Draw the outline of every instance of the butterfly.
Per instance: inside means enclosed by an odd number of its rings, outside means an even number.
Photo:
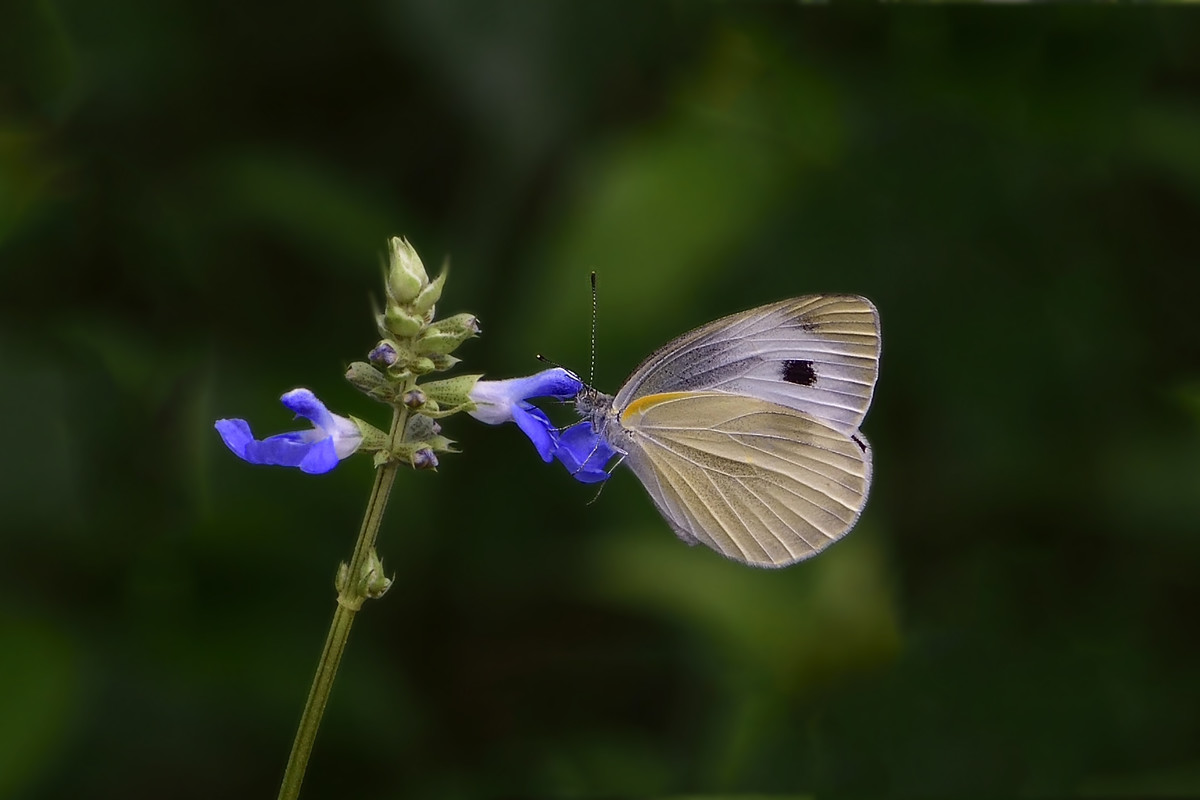
[[[701,543],[735,561],[759,567],[783,567],[814,555],[852,530],[865,505],[872,476],[872,450],[860,428],[871,401],[878,374],[880,331],[878,311],[868,299],[853,294],[799,296],[718,319],[676,338],[647,357],[613,397],[586,386],[576,398],[576,408],[604,443],[628,464],[670,526],[685,543]]]

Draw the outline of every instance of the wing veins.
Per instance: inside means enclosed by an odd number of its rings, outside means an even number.
[[[651,431],[673,431],[694,432],[695,428],[679,426],[670,426],[657,423],[638,427],[638,432],[658,442],[658,438],[652,435]],[[737,436],[754,437],[787,442],[791,442],[795,440],[779,434],[759,431],[736,431]],[[737,414],[724,420],[719,424],[725,426],[764,412],[758,411],[752,411]],[[846,456],[831,447],[815,443],[803,443],[808,446],[838,455]],[[718,429],[713,429],[718,433],[731,437],[735,432]],[[689,398],[680,398],[664,401],[662,405],[684,401]],[[816,422],[828,430],[835,430],[826,425],[806,416],[807,421]],[[837,440],[833,437],[823,436],[820,438]],[[852,433],[846,435],[847,440]]]
[[[745,520],[729,500],[718,484],[709,477],[708,472],[713,472],[731,477],[728,473],[701,467],[693,460],[669,447],[660,444],[663,450],[688,463],[699,468],[740,522],[745,527]],[[767,509],[790,531],[796,534],[810,548],[816,552],[819,548],[810,542],[796,530],[794,526],[776,512],[764,498],[760,492],[751,486],[747,485],[747,489],[759,504]],[[753,476],[762,482],[789,493],[802,502],[819,511],[825,511],[819,505],[775,481],[769,481],[761,476]],[[787,509],[806,525],[831,542],[837,538],[828,534],[798,510],[790,507]],[[711,517],[715,520],[719,520],[709,504],[697,490],[686,479],[678,469],[672,466],[672,470],[683,479],[692,493],[703,503]],[[775,538],[789,555],[796,559],[797,556],[778,534],[768,528],[768,532]],[[762,545],[761,541],[746,528],[755,542],[761,547],[766,555],[770,555]],[[839,515],[831,512],[827,513],[844,524],[850,524]],[[745,555],[745,550],[730,535],[730,539]],[[669,459],[663,459],[663,463],[669,463]]]
[[[718,483],[711,476],[709,470],[702,469],[701,473],[705,477],[724,503],[732,512],[742,527],[763,550],[764,554],[773,561],[770,553],[745,520]],[[767,531],[788,554],[792,555],[791,549],[786,544],[779,535],[767,527]],[[762,504],[762,499],[750,488],[751,494]]]
[[[745,442],[735,438],[735,434],[726,433],[730,438],[776,461],[782,461],[820,479],[826,480],[854,494],[862,494],[857,487],[845,483],[836,476],[827,474],[803,463],[788,460],[752,442]],[[686,442],[680,437],[679,444],[730,463],[742,463],[735,460]],[[646,437],[652,442],[703,469],[710,469],[700,465],[693,459],[682,453],[678,452],[656,437]],[[822,464],[843,475],[856,477],[855,473],[829,462],[808,458],[807,462]],[[725,470],[712,468],[713,471],[733,479],[739,479],[743,477]],[[855,508],[837,498],[832,498],[850,510]],[[825,448],[818,448],[846,458],[851,457]],[[767,469],[774,474],[786,474],[780,469]],[[786,441],[792,441],[779,437],[771,437]]]
[[[749,561],[750,557],[743,546],[727,531],[709,505],[688,479],[675,465],[671,464],[669,459],[660,459],[660,465],[668,468],[677,476],[680,481],[705,508],[711,518],[733,546],[741,555],[743,560]],[[699,523],[698,518],[692,517],[693,528],[707,532],[707,528]],[[684,509],[691,517],[691,512],[684,504]],[[668,448],[662,448],[671,452]],[[680,456],[686,460],[690,460]]]
[[[745,480],[745,476],[736,475],[725,470],[700,464],[684,453],[679,452],[668,444],[654,437],[647,437],[662,449],[698,468],[702,473],[710,471],[724,476],[732,480]],[[764,475],[750,476],[756,477],[760,480],[785,491],[800,501],[820,510],[822,510],[820,506],[788,486],[777,480],[768,481]],[[829,480],[862,497],[862,493],[850,486],[845,485],[831,477],[799,464],[793,464],[810,473]],[[857,513],[858,509],[829,494],[823,492],[815,486],[810,486],[810,488],[833,500],[839,505],[851,512]],[[727,457],[711,453],[707,453],[712,457],[730,463],[739,463]],[[765,468],[761,471],[772,476],[785,475],[778,470]],[[828,512],[843,522],[850,522],[839,515]],[[812,523],[805,517],[797,512],[795,513],[811,525]],[[760,452],[767,452],[755,447]],[[705,452],[699,448],[692,448]],[[796,480],[797,484],[803,482]]]
[[[862,398],[864,393],[858,393],[834,389],[822,386],[821,388],[809,387],[812,391],[826,393],[855,398]],[[773,386],[778,382],[764,378],[750,375],[745,375],[735,380],[763,383]],[[725,380],[718,384],[714,385],[721,385],[732,382],[731,380]],[[834,404],[827,404],[835,407],[844,408],[843,406],[838,406]],[[841,380],[836,378],[829,379],[830,380]],[[818,381],[820,380],[820,376],[818,376]]]

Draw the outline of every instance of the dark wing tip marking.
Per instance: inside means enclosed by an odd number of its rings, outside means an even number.
[[[815,384],[817,377],[811,360],[788,360],[783,363],[781,376],[784,381],[803,386],[811,386]]]
[[[857,434],[851,436],[852,441],[865,453],[867,449],[865,442],[860,439]]]

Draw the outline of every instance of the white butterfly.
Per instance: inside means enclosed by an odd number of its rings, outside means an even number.
[[[586,388],[575,400],[580,413],[633,470],[668,523],[685,542],[705,544],[728,558],[755,566],[780,567],[811,557],[852,529],[865,504],[872,473],[871,448],[859,428],[869,406],[877,378],[880,343],[879,315],[870,300],[852,295],[810,295],[771,304],[722,318],[682,335],[653,353],[638,367],[614,397]]]

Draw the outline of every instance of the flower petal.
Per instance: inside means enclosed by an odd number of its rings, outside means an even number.
[[[350,419],[331,413],[335,426],[332,431],[326,431],[332,435],[332,440],[338,460],[343,459],[354,453],[362,443],[363,435],[357,424]]]
[[[476,405],[475,409],[469,412],[475,418],[488,424],[497,424],[515,420],[514,410],[520,402],[533,398],[550,397],[563,400],[574,398],[584,386],[577,377],[563,368],[552,368],[528,377],[496,381],[478,381],[469,396]]]
[[[610,476],[605,469],[608,461],[618,453],[594,429],[590,421],[583,421],[568,428],[558,435],[558,443],[553,455],[559,459],[575,479],[584,483],[597,483],[605,480]]]
[[[297,388],[286,393],[280,398],[283,405],[300,417],[307,419],[317,427],[330,434],[335,426],[332,415],[321,401],[310,390],[303,388]]]
[[[525,378],[518,379],[514,381],[522,399],[527,399],[537,397],[550,397],[562,400],[572,399],[582,390],[583,384],[575,375],[560,367],[555,367]]]
[[[260,441],[254,441],[247,446],[244,460],[255,464],[276,466],[299,467],[318,442],[310,432],[306,431],[279,434]],[[318,434],[314,429],[311,433]],[[319,441],[328,441],[326,438]]]
[[[527,403],[522,402],[513,407],[512,414],[514,420],[518,426],[533,443],[543,461],[549,463],[553,459],[557,441],[556,429],[544,413],[539,409]]]
[[[303,472],[311,474],[321,474],[331,471],[340,461],[332,438],[324,438],[312,444],[307,453],[298,465]]]
[[[215,422],[215,427],[223,441],[230,450],[241,459],[246,460],[246,451],[248,446],[255,441],[248,423],[241,419],[222,419]]]

